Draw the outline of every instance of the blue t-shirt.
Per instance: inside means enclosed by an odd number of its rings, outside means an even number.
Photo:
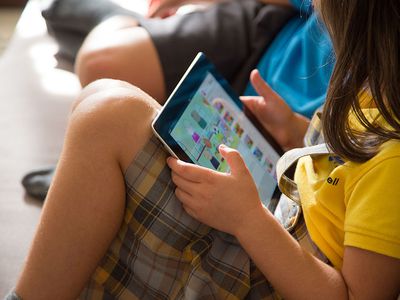
[[[334,54],[329,36],[321,21],[319,21],[316,15],[313,11],[310,0],[290,0],[298,10],[298,14],[289,21],[279,33],[261,59],[257,67],[261,75],[271,87],[276,92],[283,98],[294,111],[311,118],[314,111],[324,103],[327,89],[334,64]],[[258,95],[250,83],[249,83],[244,93],[246,95]]]

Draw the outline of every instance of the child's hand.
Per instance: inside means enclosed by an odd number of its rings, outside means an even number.
[[[309,123],[308,119],[298,114],[294,113],[291,109],[279,95],[275,93],[261,77],[258,71],[254,69],[250,76],[251,83],[260,96],[245,96],[241,97],[242,102],[246,105],[264,127],[277,141],[284,150],[288,150],[294,148],[303,146],[303,139]]]
[[[182,5],[184,1],[182,0],[149,0],[149,7],[147,16],[151,18],[165,18],[172,15],[176,13],[177,9]]]
[[[171,157],[167,161],[168,165],[172,171],[172,179],[177,187],[175,193],[178,198],[181,202],[186,212],[193,217],[206,224],[219,230],[235,235],[238,229],[242,227],[255,211],[264,209],[259,198],[258,191],[250,173],[238,151],[222,145],[219,148],[220,153],[230,166],[231,173],[223,173],[211,170],[197,165],[186,163]]]

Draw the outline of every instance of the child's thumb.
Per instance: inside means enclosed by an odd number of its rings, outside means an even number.
[[[240,154],[236,149],[233,149],[222,144],[219,147],[219,151],[222,156],[227,162],[230,167],[231,171],[233,175],[240,173],[247,172],[247,168],[245,164],[243,159]]]

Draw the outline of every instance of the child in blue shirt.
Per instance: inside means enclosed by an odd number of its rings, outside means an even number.
[[[262,78],[267,82],[274,91],[282,97],[292,110],[305,116],[311,117],[315,110],[324,103],[326,92],[330,77],[334,64],[334,57],[331,43],[322,23],[318,19],[312,8],[311,0],[291,0],[292,5],[296,7],[299,11],[281,30],[275,38],[259,62],[257,66]],[[244,93],[246,95],[255,95],[255,91],[251,84],[249,83]]]

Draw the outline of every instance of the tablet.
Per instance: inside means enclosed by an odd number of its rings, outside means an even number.
[[[279,197],[276,175],[276,164],[282,153],[278,145],[267,132],[263,129],[249,112],[227,82],[217,71],[214,65],[207,59],[203,53],[199,53],[194,60],[156,117],[152,124],[153,131],[172,155],[184,161],[189,162],[222,172],[229,172],[229,166],[219,153],[218,146],[224,144],[239,151],[251,173],[257,186],[262,204],[274,213]]]

